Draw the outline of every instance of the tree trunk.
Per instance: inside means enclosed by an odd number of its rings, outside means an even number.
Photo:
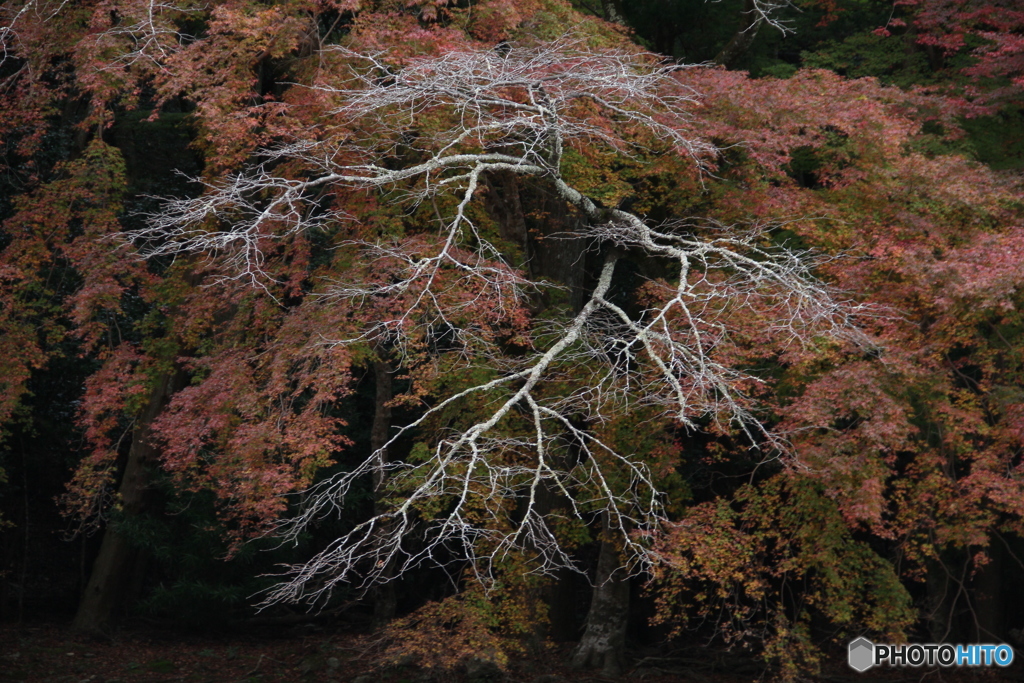
[[[579,595],[583,591],[579,589],[586,585],[581,577],[570,569],[562,568],[555,574],[554,579],[547,587],[544,598],[548,606],[549,615],[548,636],[556,642],[568,642],[575,641],[580,638],[580,621],[578,613]]]
[[[497,220],[501,237],[518,245],[523,249],[523,262],[515,265],[536,279],[548,279],[565,285],[569,293],[570,310],[575,314],[581,310],[589,293],[586,287],[588,258],[590,242],[586,237],[570,235],[578,228],[579,219],[560,199],[538,191],[511,172],[493,172],[488,175],[487,207],[490,214]],[[545,293],[531,304],[534,314],[544,310],[550,304]],[[538,220],[530,215],[544,216],[544,220]]]
[[[512,172],[495,172],[488,175],[488,211],[497,220],[501,237],[522,247],[524,262],[519,265],[531,278],[550,280],[562,284],[568,292],[568,308],[574,316],[582,309],[590,293],[588,286],[588,258],[590,266],[597,251],[591,252],[588,238],[571,235],[579,226],[580,217],[567,209],[564,203],[544,192],[533,190]],[[579,577],[568,571],[562,571],[544,592],[550,615],[548,635],[558,641],[576,640],[579,636],[581,619],[577,613]],[[617,549],[602,542],[601,556],[608,567],[603,571],[599,568],[594,601],[599,593],[613,591],[607,579],[618,565]],[[563,494],[544,486],[536,504],[543,515],[566,509],[570,506]],[[533,312],[538,314],[552,304],[545,293],[532,302]],[[559,469],[572,470],[572,463],[557,463]],[[606,11],[614,11],[615,3],[605,1]],[[534,215],[545,216],[544,220],[535,220]],[[628,604],[628,582],[625,599]]]
[[[622,24],[626,23],[623,16],[620,5],[620,0],[602,0],[602,4],[603,18],[607,21],[614,23]]]
[[[965,642],[972,636],[975,629],[970,627],[968,611],[972,606],[967,593],[967,585],[969,574],[969,559],[962,550],[944,550],[939,552],[937,557],[928,561],[926,582],[927,592],[926,606],[927,610],[926,617],[932,642]]]
[[[393,369],[386,361],[377,361],[372,364],[375,382],[375,408],[370,437],[371,452],[379,452],[382,463],[390,462],[385,445],[388,441],[391,418],[391,408],[388,404],[393,399],[393,389],[392,385]],[[374,611],[372,621],[373,628],[378,629],[386,625],[394,616],[397,605],[397,595],[394,582],[390,580],[376,587],[373,599]],[[379,500],[384,482],[384,472],[376,472],[374,477],[375,513],[381,513]],[[384,577],[390,579],[393,573],[393,567],[389,566],[385,568]]]
[[[76,631],[93,635],[105,635],[113,625],[121,609],[130,597],[131,587],[138,587],[139,564],[146,560],[141,554],[118,529],[116,522],[108,525],[104,533],[102,543],[72,625]],[[145,409],[139,417],[132,435],[132,441],[118,493],[122,507],[122,513],[127,519],[143,513],[151,501],[150,471],[156,464],[157,452],[149,440],[151,424],[164,408],[175,391],[184,384],[184,373],[179,372],[162,378],[153,389]]]
[[[1003,560],[1003,549],[999,539],[993,538],[988,549],[989,562],[977,572],[974,582],[974,599],[976,632],[974,640],[981,643],[1002,642],[1004,638],[1002,588]]]
[[[733,36],[729,42],[714,59],[716,63],[731,69],[739,59],[751,46],[763,21],[762,17],[758,14],[753,0],[745,0],[741,17],[741,28]]]
[[[553,579],[545,585],[542,598],[547,605],[548,611],[547,634],[540,633],[557,642],[574,642],[579,640],[586,615],[581,615],[582,606],[590,592],[590,586],[580,574],[564,566],[554,574]],[[571,503],[562,492],[549,483],[539,489],[536,504],[538,514],[547,519],[567,514]],[[552,464],[561,469],[570,470],[572,465],[559,458]]]
[[[572,667],[577,668],[600,668],[605,675],[617,676],[623,668],[626,630],[629,605],[629,581],[620,570],[622,541],[621,532],[610,528],[607,512],[603,516],[603,530],[597,570],[596,583],[582,638],[572,655]]]

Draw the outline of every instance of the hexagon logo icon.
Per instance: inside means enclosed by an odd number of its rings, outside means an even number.
[[[859,672],[863,672],[872,667],[874,663],[874,644],[864,637],[860,637],[849,643],[848,650],[848,662],[850,667]]]

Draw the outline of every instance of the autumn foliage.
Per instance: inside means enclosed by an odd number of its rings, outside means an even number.
[[[1018,102],[1024,79],[1024,15],[1014,2],[898,2],[886,32],[911,31],[920,46],[971,57],[952,88],[912,92],[809,68],[783,80],[707,66],[680,68],[636,47],[624,27],[580,13],[560,0],[191,2],[24,0],[0,9],[0,141],[4,199],[0,207],[0,440],[28,418],[33,380],[60,358],[78,358],[88,378],[72,391],[82,452],[60,503],[70,518],[93,531],[124,513],[119,474],[142,441],[159,453],[151,464],[180,495],[211,494],[229,555],[268,533],[297,543],[329,518],[343,520],[339,537],[294,559],[266,600],[326,604],[335,596],[441,567],[460,590],[388,626],[378,643],[384,659],[416,658],[428,666],[453,666],[460,657],[439,657],[440,643],[458,643],[460,656],[486,650],[501,665],[545,628],[544,596],[563,569],[594,572],[595,546],[614,545],[624,575],[643,576],[659,622],[676,638],[699,628],[760,653],[788,678],[820,666],[827,649],[865,632],[886,640],[959,628],[956,614],[973,608],[976,633],[997,627],[977,615],[980,592],[937,598],[936,575],[974,578],[1024,534],[1024,412],[1021,299],[1024,274],[1022,180],[971,159],[961,116]],[[196,160],[192,180],[149,169],[119,130],[153,131],[175,119],[179,152]],[[375,367],[392,372],[395,390],[370,399]],[[388,415],[383,443],[369,433],[375,414]]]

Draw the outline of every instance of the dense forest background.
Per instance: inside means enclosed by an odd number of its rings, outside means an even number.
[[[214,631],[344,620],[383,635],[378,662],[453,668],[484,651],[498,668],[547,641],[575,643],[574,664],[618,674],[641,645],[688,642],[740,648],[784,678],[815,671],[854,637],[1024,644],[1024,323],[1020,311],[1024,278],[1024,12],[1012,0],[802,0],[786,5],[742,0],[488,0],[26,1],[0,8],[0,611],[3,621],[66,620],[82,633],[105,635],[132,621]]]

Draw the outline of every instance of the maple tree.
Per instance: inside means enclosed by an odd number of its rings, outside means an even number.
[[[688,426],[707,416],[755,427],[742,387],[756,380],[717,361],[713,352],[728,332],[729,302],[743,297],[747,308],[775,314],[778,334],[787,342],[817,332],[838,334],[848,325],[845,315],[791,253],[762,246],[763,227],[742,230],[687,224],[654,229],[626,210],[600,207],[576,188],[562,155],[587,141],[618,148],[631,144],[616,129],[641,127],[675,152],[700,159],[707,149],[684,136],[680,125],[661,122],[684,106],[686,95],[661,95],[655,88],[675,86],[665,70],[645,70],[641,57],[558,44],[537,49],[510,48],[509,52],[450,52],[438,58],[413,59],[397,72],[375,59],[340,51],[340,57],[356,60],[351,91],[321,85],[346,136],[366,125],[381,137],[378,149],[331,139],[290,143],[264,153],[271,161],[210,189],[205,195],[170,205],[145,228],[128,234],[137,243],[148,242],[150,255],[217,250],[248,279],[262,279],[263,242],[339,220],[335,210],[311,215],[302,205],[322,187],[393,188],[417,204],[452,193],[453,214],[443,218],[440,240],[420,234],[402,240],[349,242],[373,271],[329,286],[320,296],[354,322],[349,337],[324,339],[336,350],[369,342],[384,347],[410,372],[421,396],[449,390],[389,442],[440,414],[472,406],[485,417],[419,452],[423,466],[372,457],[346,475],[326,481],[307,505],[306,519],[314,519],[369,469],[382,468],[402,504],[365,522],[320,559],[332,574],[323,591],[368,558],[371,571],[394,560],[416,511],[434,499],[455,501],[439,521],[436,538],[400,564],[412,566],[447,542],[474,548],[477,535],[489,538],[491,557],[503,554],[510,543],[524,542],[554,567],[568,562],[534,502],[542,484],[561,490],[586,490],[590,506],[608,511],[618,528],[649,528],[654,486],[644,467],[573,423],[574,415],[590,415],[596,423],[614,419],[616,406],[628,408],[632,391]],[[524,331],[526,288],[535,286],[505,262],[469,208],[488,173],[506,172],[542,178],[594,223],[582,233],[609,245],[590,300],[568,321],[548,320],[542,333]],[[677,285],[652,295],[665,299],[638,321],[609,297],[616,264],[629,247],[678,263]],[[518,524],[506,534],[469,522],[469,510],[500,528],[506,510],[472,502],[477,495],[490,502],[523,495],[527,501]],[[636,500],[613,489],[607,474],[595,469],[605,457],[620,461],[640,494]],[[374,161],[409,129],[403,144],[423,162],[388,169]],[[563,471],[554,464],[565,457],[550,446],[564,430],[577,445],[580,470]],[[516,409],[525,410],[524,434],[496,429]],[[482,376],[486,381],[449,383],[432,377],[440,365],[448,376]],[[299,179],[267,172],[280,161],[303,170]],[[446,353],[431,353],[429,337],[444,330]],[[550,397],[540,384],[549,373],[565,387]],[[173,452],[197,450],[186,437],[169,438]],[[374,530],[392,521],[399,525],[382,539]],[[450,129],[445,110],[454,112],[462,123]],[[440,117],[439,131],[424,131],[431,117]],[[521,359],[501,350],[512,343]],[[211,217],[224,228],[208,229]],[[323,171],[310,179],[308,168]]]
[[[158,77],[169,75],[168,61],[183,50],[188,35],[181,29],[201,11],[189,5],[129,3],[119,7],[29,2],[12,12],[5,23],[4,86],[6,162],[10,185],[22,194],[5,224],[5,333],[5,339],[15,351],[8,357],[14,369],[4,378],[5,422],[27,395],[30,373],[70,350],[103,365],[87,382],[79,419],[91,452],[82,460],[65,501],[66,508],[91,524],[106,518],[113,498],[117,515],[136,516],[152,504],[151,468],[159,462],[150,429],[171,395],[188,381],[182,358],[191,357],[212,326],[231,319],[243,291],[210,300],[198,287],[206,279],[202,267],[186,264],[149,270],[131,250],[107,239],[124,228],[120,214],[127,186],[121,153],[103,139],[115,113],[136,106]],[[231,470],[234,486],[220,486],[226,498],[237,502],[235,518],[241,528],[280,504],[274,495],[308,479],[326,456],[315,444],[288,459],[291,469],[272,458],[260,469]],[[103,629],[113,614],[136,554],[116,525],[108,529],[80,611],[78,626],[89,631]],[[72,138],[69,151],[79,159],[51,164],[48,146],[65,134]],[[298,410],[282,438],[289,439],[298,426],[323,431],[314,418]],[[283,389],[250,375],[254,388],[275,394]],[[128,458],[116,497],[113,493],[119,459]],[[338,445],[343,440],[333,433],[323,442]],[[247,87],[248,83],[228,82],[227,87]]]
[[[750,81],[743,75],[715,75],[700,82],[714,109],[707,118],[720,121],[717,138],[773,141],[780,154],[737,159],[715,212],[724,211],[723,219],[751,210],[752,197],[762,197],[754,211],[763,216],[817,216],[787,226],[803,243],[862,256],[822,266],[840,287],[888,310],[864,325],[879,345],[875,353],[849,355],[832,350],[795,360],[778,380],[778,429],[791,435],[794,465],[718,499],[695,505],[661,541],[664,620],[688,616],[679,605],[695,605],[694,613],[707,617],[728,604],[721,631],[728,639],[765,641],[792,674],[816,662],[811,623],[822,616],[840,629],[862,624],[882,632],[910,627],[914,579],[928,582],[924,604],[931,638],[941,641],[952,633],[993,634],[1004,628],[990,603],[998,595],[962,591],[955,607],[944,593],[947,577],[976,570],[980,577],[1007,537],[1020,534],[1020,448],[1014,387],[1020,368],[1014,331],[1018,326],[1020,209],[1018,181],[954,155],[936,154],[938,140],[924,133],[914,110],[929,111],[928,102],[867,80],[842,82],[826,72],[809,72],[785,81]],[[974,616],[969,630],[957,624],[956,611],[967,608]]]
[[[322,53],[318,81],[310,87],[332,119],[332,132],[263,150],[261,165],[210,186],[202,196],[171,203],[146,226],[127,235],[152,256],[216,251],[229,276],[267,287],[268,245],[291,236],[346,226],[326,194],[385,189],[413,206],[430,204],[442,227],[439,239],[419,231],[403,237],[339,231],[351,265],[319,295],[319,308],[335,322],[321,334],[328,348],[383,352],[408,374],[412,391],[397,400],[425,403],[425,409],[359,465],[308,490],[303,511],[281,533],[294,536],[337,507],[354,485],[371,473],[384,488],[381,509],[295,571],[295,578],[272,591],[267,600],[316,600],[341,583],[384,581],[427,562],[471,560],[471,571],[487,585],[493,566],[515,550],[526,551],[542,574],[573,566],[560,526],[601,516],[606,532],[618,538],[628,567],[647,558],[641,533],[653,531],[664,518],[651,464],[634,456],[600,428],[641,406],[654,406],[691,428],[704,419],[742,424],[752,442],[772,439],[752,416],[749,388],[759,381],[722,361],[736,315],[734,300],[770,321],[765,337],[783,345],[819,334],[839,337],[850,329],[847,309],[833,302],[796,255],[765,242],[766,226],[729,227],[688,222],[652,227],[631,212],[597,205],[565,157],[671,151],[700,165],[710,163],[711,146],[691,137],[683,108],[691,96],[669,69],[649,65],[650,56],[562,41],[532,49],[450,51],[436,58],[407,58],[397,68],[376,57],[338,48]],[[505,262],[473,200],[495,172],[540,178],[590,223],[578,233],[606,246],[596,283],[579,310],[529,329],[528,290],[545,288]],[[650,288],[647,312],[633,315],[610,296],[616,265],[630,249],[675,263],[676,284]],[[158,426],[169,462],[192,462],[201,447],[192,433],[220,440],[217,427],[174,432],[181,402],[194,390],[181,391]],[[417,441],[406,459],[385,459],[381,454],[415,429]],[[379,163],[398,143],[417,164]],[[568,507],[556,517],[542,499],[560,491]],[[206,384],[230,365],[221,358]],[[204,412],[217,405],[206,398],[198,402]],[[320,210],[308,210],[316,195]]]
[[[1017,3],[1000,0],[989,1],[959,2],[946,1],[922,3],[915,0],[901,0],[894,5],[900,10],[900,16],[893,16],[885,27],[877,29],[878,34],[888,36],[893,31],[912,29],[916,42],[920,45],[937,50],[943,57],[950,58],[960,53],[969,56],[968,61],[960,60],[959,69],[971,82],[965,93],[983,103],[1003,103],[1007,100],[1019,97],[1020,87],[1024,85],[1024,15]]]
[[[234,548],[267,532],[295,541],[337,512],[346,528],[312,557],[297,558],[265,601],[328,602],[333,591],[389,583],[437,564],[447,569],[464,591],[388,628],[388,659],[414,656],[443,667],[482,648],[501,651],[500,631],[526,638],[544,618],[535,596],[564,568],[590,572],[596,585],[577,664],[619,667],[632,574],[649,570],[661,620],[679,626],[701,620],[733,643],[755,644],[790,677],[820,662],[818,622],[830,623],[834,640],[864,628],[896,639],[914,624],[913,600],[924,601],[937,639],[961,607],[942,597],[941,576],[974,571],[978,587],[998,561],[997,544],[1021,533],[1019,356],[1020,206],[1018,181],[957,156],[960,129],[949,101],[815,70],[780,81],[712,68],[682,68],[632,46],[622,30],[553,1],[196,3],[141,1],[49,3],[4,4],[2,86],[4,164],[10,193],[0,246],[0,327],[4,340],[0,425],[16,424],[34,376],[63,355],[94,364],[81,395],[78,420],[87,448],[63,501],[69,511],[94,526],[111,519],[78,622],[87,631],[105,628],[133,549],[117,521],[150,509],[156,467],[180,493],[213,491],[222,529]],[[142,198],[112,131],[139,107],[136,126],[154,126],[184,108],[201,175],[160,204]],[[936,12],[982,38],[972,76],[1015,78],[1015,10],[907,6],[926,37]],[[414,623],[457,624],[464,641],[451,657],[435,657],[436,633],[417,642]],[[1002,628],[981,590],[970,590],[978,631]],[[751,3],[752,29],[777,20],[774,5]],[[372,415],[368,439],[352,417]]]

